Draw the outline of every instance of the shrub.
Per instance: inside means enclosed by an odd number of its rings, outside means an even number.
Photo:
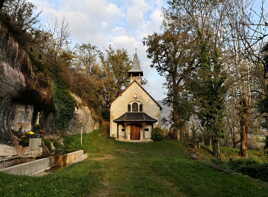
[[[159,128],[154,128],[152,131],[152,140],[155,141],[160,141],[164,139],[164,137],[161,129]]]
[[[232,169],[236,170],[237,169],[243,168],[250,167],[254,166],[258,164],[259,163],[254,160],[249,159],[243,160],[244,159],[240,159],[238,160],[232,160],[229,162],[229,166],[230,165]]]
[[[236,171],[254,178],[259,179],[264,181],[268,181],[268,164],[261,164],[257,162],[254,160],[246,159],[248,160],[240,160],[230,161],[229,164],[231,168],[232,169]]]
[[[65,82],[58,82],[60,81],[59,79],[55,85],[54,83],[54,98],[53,98],[56,110],[56,118],[55,123],[56,121],[56,127],[61,130],[62,129],[66,129],[68,126],[70,121],[73,117],[73,116],[75,109],[75,101],[73,97],[70,94],[67,88],[64,83]]]
[[[47,139],[42,139],[44,144],[49,151],[52,151],[51,142],[51,140]]]
[[[24,147],[25,147],[29,146],[29,137],[25,136],[24,136],[20,139],[20,143],[19,144]]]

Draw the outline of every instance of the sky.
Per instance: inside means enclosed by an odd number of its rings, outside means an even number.
[[[132,58],[136,49],[140,59],[145,78],[148,82],[145,87],[148,92],[157,100],[161,100],[165,97],[166,91],[165,87],[163,86],[164,78],[159,76],[155,69],[150,67],[150,61],[146,56],[146,47],[142,45],[143,38],[155,32],[161,32],[161,27],[163,19],[162,9],[166,1],[167,0],[28,0],[35,4],[38,10],[42,12],[40,19],[42,26],[45,26],[49,24],[55,24],[56,20],[59,24],[63,19],[69,24],[70,36],[73,45],[80,43],[90,43],[102,50],[106,49],[111,45],[114,49],[123,48],[127,50]],[[263,0],[254,0],[252,2],[255,8],[260,7],[260,3]],[[265,10],[268,10],[268,0],[265,0]]]
[[[162,9],[165,0],[74,0],[29,0],[36,5],[38,10],[42,12],[41,15],[40,21],[42,25],[54,24],[57,20],[59,24],[64,19],[68,24],[70,32],[70,37],[73,44],[80,43],[90,43],[103,50],[107,49],[111,45],[114,49],[119,49],[123,48],[127,50],[132,58],[136,48],[144,73],[144,77],[148,82],[145,87],[156,100],[161,100],[165,97],[164,78],[159,76],[155,69],[150,67],[150,61],[146,56],[146,47],[142,45],[143,38],[155,32],[161,32],[161,27],[163,18]]]

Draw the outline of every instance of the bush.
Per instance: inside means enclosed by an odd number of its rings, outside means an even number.
[[[29,146],[29,137],[25,136],[24,136],[20,139],[20,143],[19,144],[24,147],[25,147]]]
[[[248,160],[240,160],[230,161],[229,164],[231,168],[232,169],[236,171],[254,178],[262,180],[267,182],[268,180],[268,164],[261,164],[259,163],[254,160],[246,159]]]
[[[154,128],[152,131],[152,140],[155,141],[162,141],[164,138],[162,131],[160,128]]]
[[[254,160],[249,159],[243,160],[244,159],[240,159],[238,160],[233,160],[229,162],[229,166],[230,165],[232,169],[237,170],[242,169],[240,168],[245,168],[254,166],[258,164],[259,163]]]
[[[53,98],[56,110],[56,118],[55,123],[56,121],[56,127],[61,130],[64,129],[68,128],[69,123],[70,121],[73,117],[75,109],[75,103],[76,105],[74,98],[71,96],[69,91],[63,81],[58,80],[56,85],[55,83],[54,86],[54,98]]]

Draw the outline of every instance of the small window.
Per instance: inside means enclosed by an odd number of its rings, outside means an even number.
[[[145,128],[144,131],[149,131],[149,128]]]
[[[138,103],[133,103],[132,106],[132,112],[138,112]]]
[[[143,110],[143,106],[144,105],[140,104],[139,109],[140,112],[144,111]]]
[[[128,112],[131,112],[131,106],[132,105],[128,104]]]
[[[126,131],[124,130],[126,129],[122,129],[122,132]]]

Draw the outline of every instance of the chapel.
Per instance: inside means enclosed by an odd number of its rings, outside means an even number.
[[[146,91],[142,85],[142,81],[143,73],[137,53],[135,53],[133,60],[132,68],[128,71],[129,80],[129,84],[121,93],[112,103],[110,109],[110,136],[114,138],[119,141],[138,142],[148,142],[152,141],[152,131],[154,127],[159,126],[160,122],[160,113],[162,108],[158,102]]]

